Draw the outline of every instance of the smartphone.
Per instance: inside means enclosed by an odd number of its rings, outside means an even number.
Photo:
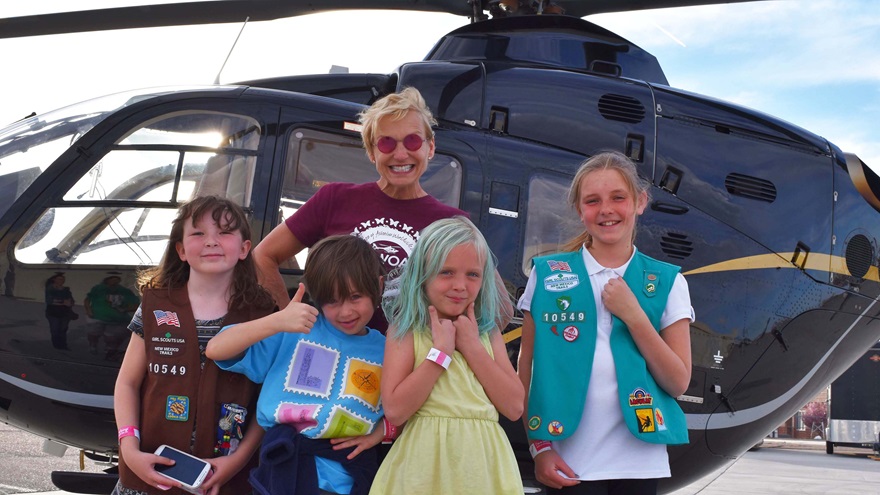
[[[197,493],[197,489],[205,480],[211,470],[211,466],[208,462],[172,447],[165,445],[160,445],[154,454],[174,460],[175,464],[171,466],[163,465],[159,464],[155,465],[155,470],[164,476],[181,483],[183,489],[193,493]]]

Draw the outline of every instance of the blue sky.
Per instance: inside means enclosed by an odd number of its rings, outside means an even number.
[[[597,15],[586,18],[625,37],[657,57],[672,86],[744,105],[792,122],[830,140],[845,151],[854,152],[873,168],[880,170],[880,49],[880,3],[876,0],[774,0],[734,4]],[[134,88],[182,84],[211,84],[241,26],[221,25],[145,29],[0,40],[4,69],[0,84],[0,126],[34,112],[40,113],[93,97]],[[352,72],[390,72],[402,62],[420,60],[441,35],[467,22],[466,18],[440,14],[373,12],[338,12],[247,25],[219,80],[225,82],[293,74],[328,72],[331,64],[349,67]],[[66,9],[67,2],[50,0],[38,2],[2,2],[0,18]],[[79,0],[76,8],[117,7],[119,0]]]

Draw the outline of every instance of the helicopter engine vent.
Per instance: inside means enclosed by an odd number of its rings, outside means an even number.
[[[683,259],[689,257],[693,251],[693,242],[688,239],[687,235],[672,232],[668,232],[667,234],[662,236],[660,242],[661,250],[669,257],[677,259]]]
[[[732,173],[725,178],[725,187],[729,193],[735,195],[770,203],[774,202],[777,196],[777,190],[774,184],[767,180],[742,174]]]
[[[858,278],[863,278],[868,272],[872,264],[874,257],[874,249],[872,244],[868,238],[862,234],[857,234],[848,240],[845,250],[845,259],[847,268],[851,275]]]
[[[601,115],[607,119],[626,123],[635,124],[642,122],[645,116],[646,110],[643,104],[635,98],[629,96],[614,94],[605,94],[600,97],[598,104],[598,108]]]

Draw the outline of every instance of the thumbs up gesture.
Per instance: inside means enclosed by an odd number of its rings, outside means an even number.
[[[309,333],[317,319],[318,313],[317,309],[307,304],[301,302],[305,292],[305,288],[304,284],[300,283],[297,291],[291,301],[281,312],[281,331],[292,333]]]

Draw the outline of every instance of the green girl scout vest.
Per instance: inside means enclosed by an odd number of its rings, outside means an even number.
[[[597,335],[597,319],[592,289],[581,251],[534,258],[537,282],[530,312],[535,323],[534,357],[528,408],[528,437],[537,440],[561,440],[572,434],[580,421],[590,379]],[[650,443],[667,444],[688,444],[688,431],[685,417],[679,405],[653,379],[625,324],[613,314],[610,343],[618,381],[619,401],[627,427],[636,438]],[[659,329],[661,317],[679,267],[655,260],[637,251],[623,277],[634,293],[655,329]]]

